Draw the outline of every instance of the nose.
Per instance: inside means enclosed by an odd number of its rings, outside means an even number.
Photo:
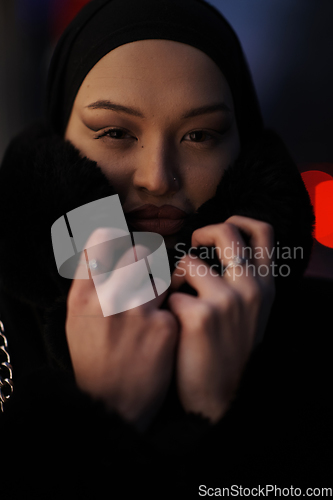
[[[148,194],[159,197],[169,195],[175,192],[179,189],[179,176],[176,170],[177,163],[176,154],[171,145],[162,140],[152,142],[148,144],[141,146],[140,154],[138,156],[138,162],[134,173],[133,180],[135,188]]]

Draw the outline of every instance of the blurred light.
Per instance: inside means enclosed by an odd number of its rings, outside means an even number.
[[[317,219],[315,237],[321,244],[331,248],[333,248],[333,177],[331,180],[317,184],[315,191],[315,211]]]
[[[333,177],[327,173],[317,170],[312,170],[301,173],[301,175],[310,197],[313,206],[316,219],[314,236],[317,241],[326,247],[333,248]]]
[[[53,39],[58,39],[66,28],[75,17],[78,13],[90,0],[49,0],[51,3],[50,12],[50,16],[49,20],[51,33]]]

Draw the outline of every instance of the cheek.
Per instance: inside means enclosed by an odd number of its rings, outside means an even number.
[[[195,173],[188,178],[186,183],[188,187],[188,195],[196,209],[206,201],[211,198],[215,195],[216,188],[221,178],[224,171],[221,167],[217,169],[208,168],[206,167],[200,172]]]
[[[129,181],[129,175],[124,162],[112,160],[111,158],[105,158],[105,156],[100,156],[97,162],[99,166],[103,173],[114,186],[121,186],[125,184]]]
[[[215,195],[217,186],[219,183],[226,169],[235,162],[239,153],[239,146],[237,140],[230,148],[223,148],[217,153],[205,158],[198,158],[196,162],[191,164],[191,166],[185,169],[184,176],[184,180],[188,194],[196,209],[206,201]]]

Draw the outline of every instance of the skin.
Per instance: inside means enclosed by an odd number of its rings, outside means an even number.
[[[217,184],[226,168],[236,160],[240,150],[240,144],[232,97],[229,87],[222,73],[213,61],[202,52],[190,46],[176,42],[160,40],[145,40],[118,47],[101,59],[89,73],[80,88],[76,97],[65,135],[84,155],[96,161],[116,189],[125,213],[149,202],[156,205],[170,204],[189,213],[193,212],[208,199],[214,196]],[[103,101],[108,101],[138,110],[146,118],[108,109],[95,109],[89,105]],[[224,103],[225,109],[184,119],[184,115],[201,107]],[[176,239],[166,237],[166,243],[170,246]]]
[[[215,422],[225,414],[234,396],[255,339],[263,333],[274,298],[274,281],[271,274],[262,278],[251,272],[248,276],[236,277],[232,270],[222,278],[215,273],[196,272],[199,265],[206,265],[199,259],[186,256],[173,274],[167,310],[160,307],[170,290],[148,303],[125,312],[103,317],[92,280],[74,280],[68,296],[66,328],[67,339],[78,386],[95,398],[102,399],[111,411],[115,410],[142,430],[148,427],[163,402],[174,369],[176,370],[179,398],[185,410],[200,413]],[[147,203],[159,205],[170,204],[191,214],[213,195],[225,169],[236,160],[240,150],[240,144],[231,91],[221,71],[209,57],[193,47],[173,41],[145,40],[118,47],[99,61],[86,77],[77,94],[65,135],[84,155],[97,162],[118,193],[125,213]],[[193,232],[192,244],[225,248],[236,242],[244,243],[239,229],[248,234],[251,244],[271,248],[273,244],[273,231],[270,225],[249,218],[234,216],[224,223],[208,226]],[[176,291],[184,280],[198,291],[197,298]],[[112,274],[105,286],[113,301],[117,284]],[[103,240],[103,228],[91,235],[94,245]],[[133,109],[131,113],[111,106],[110,102]],[[177,241],[177,235],[165,238],[168,247]],[[218,109],[203,113],[203,107],[218,105]],[[266,258],[254,266],[270,263]]]

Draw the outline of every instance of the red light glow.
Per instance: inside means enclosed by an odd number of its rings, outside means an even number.
[[[333,249],[333,177],[325,172],[314,170],[302,173],[302,178],[310,197],[314,209],[316,220],[314,236],[317,241],[323,245]]]

